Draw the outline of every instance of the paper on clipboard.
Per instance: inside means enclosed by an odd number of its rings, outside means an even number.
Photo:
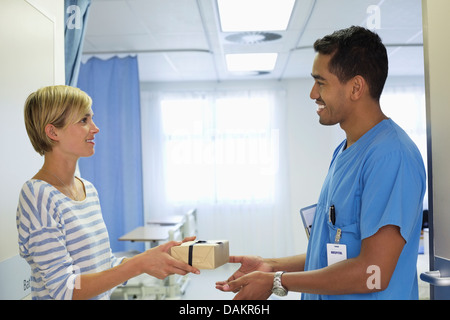
[[[310,206],[300,209],[300,213],[303,223],[307,236],[308,240],[309,239],[313,222],[317,204],[315,204]]]

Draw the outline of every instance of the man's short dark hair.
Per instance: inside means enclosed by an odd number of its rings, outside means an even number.
[[[345,83],[355,76],[359,75],[363,77],[368,84],[371,96],[374,100],[379,101],[388,75],[388,62],[387,51],[380,38],[376,33],[362,27],[353,26],[349,28],[340,30],[317,40],[314,44],[315,51],[321,54],[328,55],[333,55],[329,64],[329,71],[333,74],[337,76],[341,83]]]

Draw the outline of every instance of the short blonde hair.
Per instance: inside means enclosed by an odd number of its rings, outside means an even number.
[[[45,128],[48,124],[52,124],[57,128],[63,128],[72,123],[76,122],[87,113],[91,110],[92,100],[86,93],[79,89],[74,87],[60,85],[58,86],[52,86],[44,87],[29,95],[25,103],[24,114],[26,131],[35,150],[41,155],[52,150],[55,142],[46,135]]]

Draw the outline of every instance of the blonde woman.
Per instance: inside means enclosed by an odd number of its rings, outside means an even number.
[[[40,89],[29,96],[25,104],[25,123],[27,132],[34,149],[44,157],[44,164],[34,177],[24,184],[20,194],[17,215],[18,241],[21,256],[26,259],[31,268],[32,299],[109,299],[111,289],[137,275],[146,273],[161,279],[171,274],[199,273],[198,269],[172,258],[168,253],[171,247],[182,243],[173,241],[148,250],[132,258],[126,259],[119,259],[112,255],[108,234],[103,220],[97,191],[90,182],[75,176],[76,165],[79,157],[88,157],[94,155],[95,137],[100,131],[93,121],[92,103],[91,98],[85,93],[77,88],[66,86],[53,86]]]

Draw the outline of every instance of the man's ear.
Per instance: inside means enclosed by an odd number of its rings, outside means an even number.
[[[351,99],[354,100],[359,100],[364,94],[368,88],[365,79],[361,76],[357,75],[357,76],[350,80],[351,88]]]
[[[56,127],[52,124],[47,124],[45,127],[45,131],[47,135],[51,140],[58,141],[58,136]]]

